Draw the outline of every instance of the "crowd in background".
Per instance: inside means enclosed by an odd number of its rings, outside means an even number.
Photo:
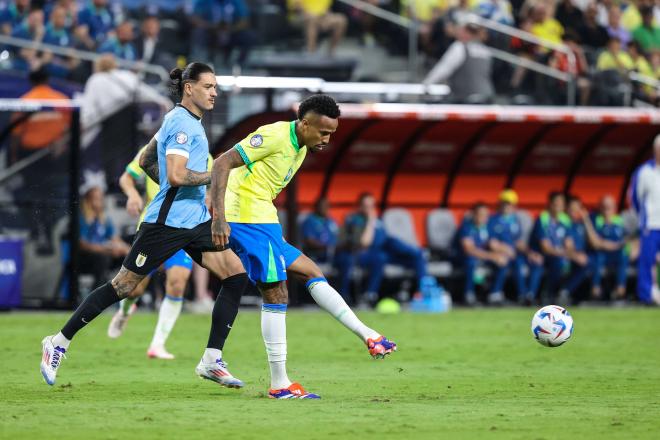
[[[373,5],[416,20],[420,27],[419,46],[429,68],[438,58],[441,62],[427,78],[427,82],[455,82],[461,79],[469,84],[454,84],[460,91],[451,98],[456,102],[492,102],[495,92],[512,96],[527,96],[538,104],[556,104],[566,84],[535,73],[528,69],[494,61],[481,44],[505,50],[522,58],[578,75],[579,104],[621,105],[620,89],[628,83],[628,73],[633,72],[658,80],[660,72],[660,9],[653,0],[512,0],[367,0]],[[329,0],[198,0],[153,2],[100,0],[15,0],[0,2],[0,30],[3,34],[46,43],[63,48],[72,48],[110,53],[121,59],[161,65],[169,69],[179,60],[196,59],[212,60],[217,67],[235,71],[245,66],[251,49],[257,46],[269,47],[280,35],[287,43],[285,49],[312,52],[319,51],[319,37],[328,36],[327,54],[333,56],[345,35],[355,37],[366,49],[378,44],[394,54],[404,55],[407,49],[407,31],[340,2]],[[31,71],[45,64],[51,75],[84,81],[89,74],[89,66],[74,58],[28,48],[7,48],[13,55],[12,68]],[[466,24],[466,13],[473,13],[490,20],[526,31],[547,42],[566,44],[574,54],[576,63],[572,64],[565,53]],[[653,86],[633,83],[634,97],[655,103],[657,90]],[[283,23],[268,24],[272,16],[262,23],[255,18],[263,15],[269,5],[279,7],[286,18]],[[260,29],[265,24],[278,29]]]

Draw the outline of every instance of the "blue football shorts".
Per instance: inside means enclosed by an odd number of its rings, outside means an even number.
[[[230,222],[231,231],[229,239],[229,247],[239,256],[250,279],[254,282],[269,283],[287,280],[286,269],[303,253],[285,241],[283,237],[281,225],[277,223],[269,224],[251,224]]]

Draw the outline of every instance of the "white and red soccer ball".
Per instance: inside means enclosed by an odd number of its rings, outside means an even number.
[[[555,305],[548,305],[538,310],[532,318],[531,327],[532,332],[535,338],[540,344],[550,347],[556,347],[561,345],[567,341],[572,335],[573,331],[573,318],[565,308]]]

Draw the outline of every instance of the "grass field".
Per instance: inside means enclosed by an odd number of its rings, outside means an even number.
[[[111,315],[105,314],[81,332],[71,346],[54,388],[45,385],[39,372],[40,340],[60,327],[66,315],[21,313],[0,315],[3,354],[0,393],[0,438],[31,438],[95,439],[196,438],[248,439],[253,438],[412,438],[455,439],[660,438],[660,310],[640,309],[572,309],[576,322],[573,339],[560,348],[544,348],[532,340],[529,328],[532,310],[519,309],[458,311],[445,315],[380,315],[363,313],[364,320],[399,342],[399,352],[384,361],[371,360],[361,343],[330,317],[320,312],[291,311],[288,316],[290,377],[324,398],[320,401],[274,401],[266,398],[268,371],[257,311],[242,311],[224,351],[232,372],[248,384],[243,390],[229,390],[196,378],[193,372],[206,340],[210,316],[183,315],[175,328],[168,347],[178,358],[171,362],[148,360],[144,354],[157,316],[140,313],[132,319],[125,335],[117,341],[104,336]]]

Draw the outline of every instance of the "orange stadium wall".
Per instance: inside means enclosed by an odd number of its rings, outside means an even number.
[[[558,109],[540,108],[377,104],[373,105],[343,104],[340,123],[327,152],[309,155],[294,181],[276,200],[278,207],[294,213],[312,210],[315,202],[321,196],[327,196],[332,205],[331,214],[339,224],[354,207],[358,194],[368,191],[374,194],[381,208],[404,207],[412,214],[420,243],[426,244],[425,220],[428,212],[437,207],[450,208],[459,222],[466,210],[477,201],[484,201],[494,207],[499,192],[506,187],[518,191],[521,208],[535,214],[543,209],[548,192],[556,190],[577,194],[592,209],[604,194],[613,194],[623,208],[626,204],[626,191],[630,175],[639,164],[650,156],[653,138],[660,133],[660,116],[657,112],[631,109]],[[219,154],[245,137],[259,126],[279,120],[294,119],[294,110],[287,112],[269,112],[252,115],[230,128],[215,146],[214,154]]]

